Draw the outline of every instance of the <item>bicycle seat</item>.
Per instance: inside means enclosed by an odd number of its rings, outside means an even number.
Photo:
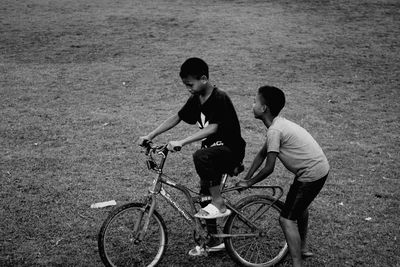
[[[237,176],[242,172],[244,171],[244,166],[242,162],[241,162],[233,168],[228,174],[230,176]]]

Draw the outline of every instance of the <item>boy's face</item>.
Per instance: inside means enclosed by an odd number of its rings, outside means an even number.
[[[256,118],[260,118],[264,113],[266,109],[266,105],[263,102],[263,100],[259,94],[257,92],[257,94],[254,101],[253,105],[253,109],[254,117]]]
[[[182,78],[182,82],[183,82],[190,93],[196,95],[201,95],[205,88],[205,86],[208,80],[205,76],[203,76],[199,79],[196,79],[196,78],[192,76],[187,76],[189,77]]]

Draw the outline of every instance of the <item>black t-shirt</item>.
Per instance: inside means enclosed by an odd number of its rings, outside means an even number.
[[[201,130],[209,124],[218,124],[217,132],[209,136],[202,142],[202,146],[207,147],[224,144],[230,148],[237,155],[239,162],[244,158],[245,142],[241,136],[241,131],[239,121],[233,105],[228,95],[224,92],[215,87],[209,98],[201,105],[198,95],[192,95],[178,113],[179,118],[189,124],[196,124],[196,122]]]

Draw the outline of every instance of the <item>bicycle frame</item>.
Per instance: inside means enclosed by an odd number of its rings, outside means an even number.
[[[148,204],[150,204],[149,211],[149,219],[155,208],[156,204],[156,195],[161,195],[191,226],[197,235],[202,233],[204,237],[208,234],[201,226],[201,220],[193,216],[196,209],[194,204],[202,201],[211,200],[211,196],[202,196],[192,191],[194,193],[199,195],[197,196],[192,196],[190,189],[183,185],[164,178],[163,169],[169,150],[165,147],[167,146],[155,148],[149,145],[147,148],[146,155],[148,156],[148,160],[146,161],[148,169],[156,171],[157,175],[153,180],[153,184],[149,189],[149,193]],[[182,192],[185,196],[190,206],[192,212],[190,213],[183,208],[163,187],[163,184],[170,186]],[[264,210],[259,216],[266,212],[274,203],[280,199],[283,194],[283,189],[278,186],[253,186],[249,189],[272,189],[275,200],[269,207],[262,207]],[[233,204],[226,200],[227,207],[232,210],[232,212],[237,213],[240,219],[253,229],[257,228],[250,219],[245,217]],[[229,174],[224,174],[221,183],[221,194],[233,191],[244,190],[240,187],[235,187],[224,188]],[[214,234],[212,236],[224,238],[229,237],[252,236],[260,235],[258,232],[253,234],[237,234],[233,235],[225,234]],[[160,149],[157,154],[161,155],[161,160],[159,164],[157,164],[151,155],[155,153],[156,149]],[[139,235],[141,240],[145,233],[149,222],[147,219],[144,227]],[[276,198],[275,196],[278,191],[278,195]]]
[[[194,217],[183,208],[180,205],[177,201],[175,201],[173,197],[163,188],[161,188],[160,193],[161,196],[174,208],[180,213],[187,222],[192,223],[195,221]],[[191,200],[192,197],[189,192],[184,186],[180,185],[168,180],[162,180],[162,183],[166,184],[177,189],[185,194],[186,198],[189,200]],[[194,211],[195,210],[194,203],[192,202],[194,201],[189,201],[191,207]]]
[[[161,195],[189,224],[196,233],[201,233],[202,228],[200,219],[197,218],[192,215],[196,210],[194,205],[196,202],[192,196],[189,189],[187,187],[164,178],[163,169],[168,153],[168,151],[165,145],[157,154],[161,155],[161,160],[159,164],[156,163],[152,157],[151,153],[155,153],[155,148],[147,147],[146,155],[148,155],[147,165],[148,169],[156,171],[157,175],[153,180],[153,184],[149,189],[150,194],[148,199],[148,203],[150,203],[149,215],[149,219],[153,211],[156,204],[156,195]],[[182,192],[185,196],[190,206],[192,212],[190,213],[183,208],[163,187],[163,184],[170,186]],[[142,232],[144,233],[147,229],[146,224]]]

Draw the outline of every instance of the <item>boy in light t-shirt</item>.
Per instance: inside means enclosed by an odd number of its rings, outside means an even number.
[[[293,261],[293,266],[297,267],[302,265],[302,257],[309,257],[314,255],[308,251],[306,240],[308,224],[308,207],[323,187],[328,175],[329,169],[329,163],[321,148],[311,135],[302,127],[278,115],[285,104],[285,95],[280,89],[270,86],[262,86],[258,91],[253,108],[255,118],[260,119],[265,125],[268,128],[266,142],[255,158],[249,170],[244,179],[237,183],[237,186],[248,187],[263,180],[273,172],[277,157],[288,170],[295,174],[294,182],[291,186],[286,198],[285,204],[281,212],[279,220],[287,241]],[[255,176],[254,174],[264,161],[266,160],[265,166]]]

